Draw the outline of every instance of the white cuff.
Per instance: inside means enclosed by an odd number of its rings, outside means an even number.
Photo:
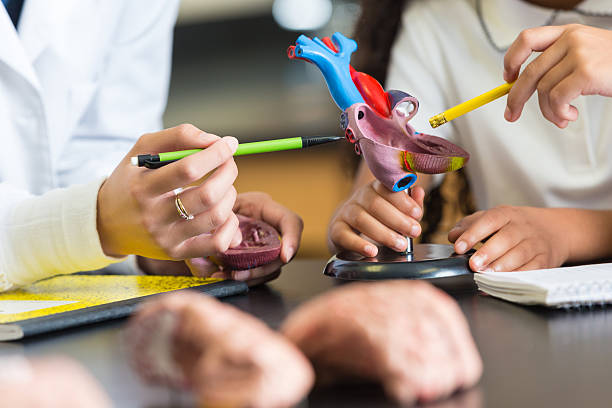
[[[99,269],[124,259],[106,256],[102,250],[97,230],[97,199],[98,191],[105,179],[101,179],[85,185],[78,185],[63,189],[55,189],[41,196],[32,196],[16,202],[8,212],[6,220],[0,228],[6,258],[0,265],[0,290],[5,290],[15,286],[25,285],[50,276],[88,270]]]

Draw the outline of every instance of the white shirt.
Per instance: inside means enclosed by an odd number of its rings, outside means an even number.
[[[503,119],[506,97],[501,98],[433,130],[427,121],[430,117],[502,84],[504,51],[523,29],[550,24],[557,25],[575,23],[611,29],[612,17],[594,17],[585,14],[605,14],[612,16],[612,3],[608,0],[585,0],[573,11],[556,11],[517,0],[482,0],[482,20],[494,44],[488,38],[477,14],[475,0],[415,0],[404,10],[400,32],[393,47],[386,88],[403,90],[420,99],[420,110],[410,123],[419,131],[448,138],[468,151],[471,156],[466,170],[479,210],[503,204],[548,207],[576,207],[596,209],[612,208],[612,120],[612,99],[596,96],[581,97],[573,102],[580,112],[578,120],[562,131],[546,120],[540,112],[536,94],[528,101],[518,122],[508,123]]]
[[[161,128],[169,81],[172,34],[179,0],[26,0],[16,31],[4,8],[0,6],[0,140],[0,290],[56,274],[101,268],[117,260],[105,256],[101,248],[96,228],[96,202],[99,185],[141,135]]]

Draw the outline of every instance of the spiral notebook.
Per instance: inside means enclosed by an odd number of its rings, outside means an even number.
[[[612,303],[612,263],[545,269],[520,272],[484,272],[475,274],[475,280],[480,290],[492,296],[513,302],[530,305],[542,305],[550,307],[593,305]]]

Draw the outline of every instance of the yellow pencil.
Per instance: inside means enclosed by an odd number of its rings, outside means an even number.
[[[507,83],[497,87],[481,95],[453,107],[441,113],[430,118],[429,122],[433,129],[434,128],[476,109],[507,94],[513,86],[514,82],[510,83]]]

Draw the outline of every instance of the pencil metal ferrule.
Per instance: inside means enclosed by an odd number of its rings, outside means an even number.
[[[447,123],[447,120],[444,112],[429,118],[429,122],[432,128],[436,128],[443,124]]]
[[[145,166],[145,162],[159,161],[159,157],[158,155],[144,154],[143,155],[139,155],[137,156],[138,162],[138,166],[141,167]]]

